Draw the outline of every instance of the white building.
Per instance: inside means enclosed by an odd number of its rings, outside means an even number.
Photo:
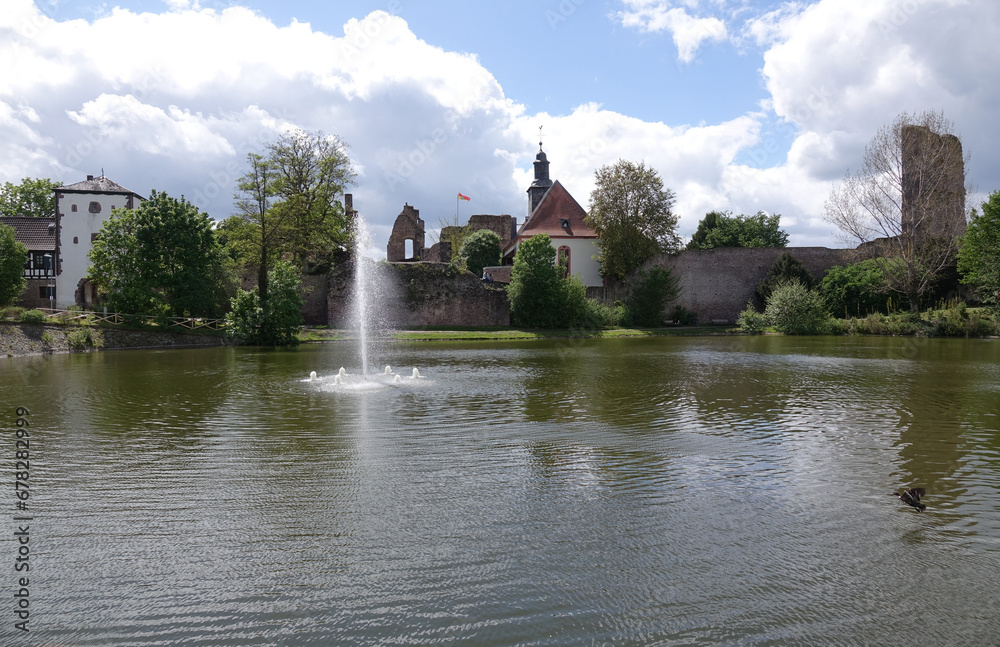
[[[64,308],[74,305],[89,307],[94,301],[94,288],[85,277],[90,263],[88,254],[105,220],[110,217],[113,208],[136,208],[143,197],[102,176],[96,177],[89,175],[85,181],[56,188],[56,226],[58,231],[59,259],[56,275],[56,289],[55,302],[57,308]]]
[[[513,241],[503,252],[505,265],[511,264],[521,243],[537,234],[543,233],[548,234],[557,252],[556,262],[568,268],[568,273],[577,275],[586,287],[604,286],[600,264],[595,258],[599,252],[597,245],[598,234],[585,222],[586,211],[558,181],[553,182],[549,177],[549,163],[546,155],[540,148],[534,163],[535,179],[527,191],[529,195],[529,216],[516,234]]]

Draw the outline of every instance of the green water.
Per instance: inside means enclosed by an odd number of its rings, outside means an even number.
[[[522,344],[389,344],[371,362],[398,375],[360,377],[354,348],[338,343],[283,351],[231,349],[114,352],[7,359],[0,366],[4,522],[0,539],[0,586],[8,601],[0,629],[0,645],[430,645],[989,645],[1000,637],[1000,342],[975,340],[736,338],[722,337],[529,342]],[[18,542],[15,515],[30,515],[30,635],[15,629]],[[16,406],[30,410],[30,497],[20,512],[13,487]],[[927,488],[927,512],[917,512],[887,494],[910,484]]]

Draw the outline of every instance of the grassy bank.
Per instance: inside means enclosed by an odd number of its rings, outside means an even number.
[[[722,326],[675,326],[660,328],[620,328],[596,330],[553,330],[494,328],[430,328],[400,331],[392,331],[391,338],[400,341],[525,341],[547,339],[588,338],[602,339],[628,337],[673,336],[716,335],[732,334],[731,330]],[[356,340],[357,334],[353,331],[337,330],[322,328],[306,328],[301,331],[299,337],[302,342],[319,342]]]

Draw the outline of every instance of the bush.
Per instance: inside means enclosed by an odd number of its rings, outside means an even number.
[[[567,317],[564,308],[570,300],[559,276],[559,271],[555,264],[556,251],[551,245],[551,238],[546,234],[538,234],[520,244],[511,271],[511,279],[507,289],[508,299],[510,303],[512,324],[516,326],[526,326],[542,328],[558,328],[574,316]],[[573,308],[577,307],[577,303],[572,303]]]
[[[632,325],[654,327],[662,326],[664,322],[663,312],[666,304],[677,298],[680,292],[678,280],[667,268],[655,267],[639,272],[639,281],[633,290],[628,306],[630,310]]]
[[[481,229],[467,236],[462,243],[457,256],[464,261],[467,269],[478,276],[483,274],[483,267],[496,265],[500,264],[502,248],[500,236],[491,230]]]
[[[251,291],[239,290],[231,302],[231,312],[226,315],[227,334],[241,344],[256,345],[293,345],[298,343],[297,333],[302,322],[301,310],[302,300],[298,293],[300,279],[294,267],[290,263],[281,261],[268,274],[268,299],[266,303],[261,302],[256,287]]]
[[[676,322],[680,325],[696,325],[698,321],[698,314],[689,310],[682,306],[678,305],[674,309],[669,319]]]
[[[822,298],[818,292],[809,289],[798,280],[791,280],[774,287],[767,301],[765,312],[766,319],[777,331],[791,335],[805,335],[820,334],[825,331],[829,316]]]
[[[21,322],[28,323],[43,323],[45,320],[47,315],[43,312],[37,309],[32,309],[20,313],[19,318]]]
[[[744,311],[740,312],[736,322],[742,332],[750,334],[761,334],[767,329],[767,318],[764,314],[757,311],[752,302],[750,302]]]
[[[811,289],[815,284],[815,279],[800,260],[792,256],[790,252],[786,251],[776,260],[765,279],[758,284],[757,294],[762,303],[766,303],[772,292],[780,285],[793,281],[797,281],[807,289]]]
[[[875,312],[888,314],[892,309],[892,295],[885,289],[886,283],[885,274],[874,259],[868,259],[859,263],[831,268],[820,282],[819,289],[831,313],[838,317],[862,317]]]
[[[98,348],[103,346],[103,339],[99,332],[93,331],[89,328],[78,328],[71,331],[67,334],[67,343],[72,350],[82,351],[88,348]]]
[[[4,318],[16,320],[20,320],[20,316],[26,309],[22,307],[9,307],[4,309]]]

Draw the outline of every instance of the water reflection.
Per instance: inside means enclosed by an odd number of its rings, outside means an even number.
[[[845,644],[988,644],[1000,629],[993,607],[999,596],[1000,518],[995,502],[1000,479],[1000,354],[995,343],[930,340],[787,339],[774,337],[557,341],[522,344],[404,344],[382,347],[378,357],[407,379],[368,389],[339,389],[328,379],[342,365],[353,371],[351,349],[336,344],[279,352],[244,348],[13,359],[0,377],[5,400],[29,407],[40,439],[31,452],[40,537],[38,635],[45,642],[89,645],[186,643],[211,645],[467,643],[484,644],[821,644],[835,636]],[[918,514],[887,495],[904,484],[927,487],[928,512]],[[897,612],[902,599],[923,623],[907,623]],[[9,531],[0,542],[6,555],[14,548]],[[407,383],[412,366],[424,377]]]

